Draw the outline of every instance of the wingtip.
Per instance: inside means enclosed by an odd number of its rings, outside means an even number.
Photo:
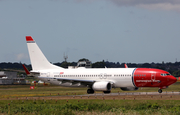
[[[128,68],[127,64],[124,64],[125,68]]]
[[[26,68],[24,64],[22,64],[23,67],[27,75],[31,74],[30,73],[27,68]]]
[[[30,36],[26,36],[26,41],[34,41],[32,37]]]

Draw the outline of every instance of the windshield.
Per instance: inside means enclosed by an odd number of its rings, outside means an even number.
[[[170,73],[162,73],[161,76],[165,76],[172,75]]]

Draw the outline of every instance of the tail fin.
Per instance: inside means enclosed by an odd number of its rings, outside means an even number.
[[[31,62],[32,68],[33,70],[37,70],[52,69],[64,69],[62,68],[57,66],[50,63],[46,58],[36,43],[31,36],[26,36],[26,38],[28,49]]]

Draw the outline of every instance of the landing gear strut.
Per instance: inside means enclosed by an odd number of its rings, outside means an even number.
[[[93,94],[94,92],[94,90],[92,89],[88,89],[87,92],[89,94]]]
[[[158,92],[161,93],[162,93],[162,89],[159,89]]]

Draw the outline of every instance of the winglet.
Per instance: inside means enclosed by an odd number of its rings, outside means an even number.
[[[127,64],[124,64],[125,68],[128,68]]]
[[[34,41],[32,37],[30,36],[26,36],[26,41]]]
[[[26,68],[24,64],[22,64],[23,67],[27,75],[31,74],[30,73],[27,68]]]

